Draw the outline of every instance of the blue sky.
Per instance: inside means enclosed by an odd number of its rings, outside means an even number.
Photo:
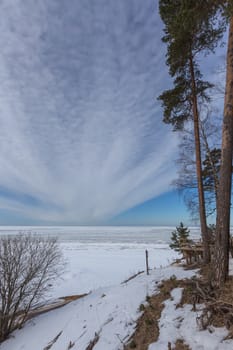
[[[164,61],[166,47],[161,43],[162,25],[158,13],[158,1],[116,0],[3,0],[0,5],[1,15],[0,42],[1,46],[0,67],[0,223],[5,225],[60,224],[147,224],[160,225],[177,224],[181,220],[189,220],[184,204],[171,187],[171,183],[176,177],[176,167],[178,136],[162,123],[162,110],[156,98],[163,90],[170,87],[170,81]],[[206,73],[213,81],[217,76],[217,63],[225,58],[222,50],[206,64]]]

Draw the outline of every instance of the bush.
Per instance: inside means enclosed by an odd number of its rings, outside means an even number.
[[[16,236],[6,236],[0,237],[0,341],[5,340],[11,332],[17,328],[22,327],[26,320],[29,312],[43,297],[50,287],[50,282],[62,272],[62,255],[56,239],[52,238],[43,238],[37,235],[25,234],[21,234]]]
[[[185,244],[189,243],[189,239],[188,239],[190,231],[189,231],[187,227],[184,226],[182,222],[181,222],[179,227],[176,227],[176,230],[172,232],[171,240],[172,242],[169,246],[176,251],[178,251],[179,253],[181,245],[185,245]]]

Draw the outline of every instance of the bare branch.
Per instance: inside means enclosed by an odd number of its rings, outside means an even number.
[[[15,329],[23,326],[27,318],[28,313],[42,298],[48,290],[51,283],[62,271],[64,266],[60,249],[56,239],[46,238],[37,235],[25,234],[20,234],[16,236],[6,236],[0,237],[0,341],[6,339],[11,332]]]

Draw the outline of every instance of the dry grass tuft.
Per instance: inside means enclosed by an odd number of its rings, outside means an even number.
[[[88,345],[85,350],[90,350],[94,349],[94,347],[97,343],[99,340],[99,333],[95,333],[93,340],[92,339]]]
[[[187,344],[186,345],[182,339],[178,339],[175,344],[175,347],[171,350],[191,350],[189,346]]]
[[[203,310],[203,314],[197,320],[201,328],[209,328],[209,326],[221,327],[226,326],[229,331],[228,335],[225,339],[233,339],[233,276],[229,277],[228,281],[224,284],[220,290],[215,289],[212,282],[213,278],[213,271],[207,266],[201,266],[200,271],[200,277],[187,280],[177,280],[175,276],[161,283],[159,289],[159,293],[147,298],[148,305],[140,304],[139,311],[143,312],[142,316],[139,318],[135,332],[129,340],[127,345],[125,345],[124,350],[136,349],[137,350],[147,350],[149,345],[157,340],[159,336],[159,321],[164,305],[164,301],[170,298],[172,289],[179,287],[183,288],[182,298],[181,301],[177,307],[183,307],[184,304],[192,304],[195,311],[196,303],[203,303],[205,306]],[[168,349],[175,350],[190,350],[190,347],[181,339],[177,339],[175,346],[172,347],[168,338]],[[200,266],[195,265],[195,269]],[[193,268],[193,266],[188,266],[188,268]]]
[[[159,293],[147,298],[146,299],[148,305],[140,306],[139,310],[144,312],[138,320],[136,329],[134,333],[129,340],[127,345],[125,345],[124,350],[136,349],[137,350],[147,350],[149,345],[157,340],[159,335],[159,327],[158,323],[161,316],[161,313],[164,307],[164,301],[171,297],[170,292],[175,288],[182,286],[183,281],[177,280],[175,276],[167,280],[162,282],[159,287]],[[188,350],[188,348],[179,348],[182,350]],[[178,347],[174,349],[179,349]]]

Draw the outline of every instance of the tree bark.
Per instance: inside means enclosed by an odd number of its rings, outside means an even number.
[[[200,140],[199,119],[199,115],[197,101],[196,84],[193,61],[192,56],[190,56],[189,65],[190,63],[190,71],[192,84],[193,110],[194,133],[195,143],[196,167],[196,171],[198,187],[199,211],[201,230],[202,237],[204,250],[203,259],[204,257],[204,263],[207,264],[210,262],[210,256],[209,241],[207,225],[206,220],[206,215],[205,204],[203,184],[202,173],[202,168],[201,151]]]
[[[210,163],[212,171],[213,177],[214,189],[215,199],[215,203],[217,203],[217,193],[218,185],[219,181],[218,176],[214,162],[213,158],[211,154],[211,149],[210,149],[207,136],[203,126],[201,122],[200,124],[201,132],[203,141],[204,141],[206,152],[209,158]]]
[[[215,249],[215,259],[214,263],[215,279],[216,284],[219,288],[223,282],[225,282],[228,276],[229,264],[229,247],[230,225],[231,188],[232,184],[232,166],[233,144],[233,16],[231,16],[229,30],[229,34],[227,56],[226,85],[225,94],[223,123],[222,134],[222,145],[221,160],[220,177],[218,189],[217,202],[216,236]]]

